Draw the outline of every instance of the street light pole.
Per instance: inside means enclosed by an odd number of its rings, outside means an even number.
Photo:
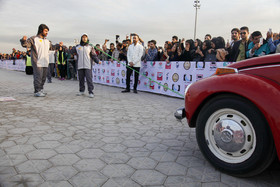
[[[196,38],[196,34],[197,20],[197,10],[200,8],[201,4],[200,6],[200,1],[199,0],[195,0],[194,3],[194,5],[192,6],[194,6],[196,10],[195,16],[195,20],[194,35],[194,41]]]

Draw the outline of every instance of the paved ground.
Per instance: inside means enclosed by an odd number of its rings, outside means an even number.
[[[177,121],[173,116],[175,109],[183,105],[183,100],[143,92],[124,94],[120,93],[121,89],[107,86],[95,85],[95,98],[91,99],[86,96],[79,97],[75,96],[78,89],[78,81],[59,81],[55,78],[54,83],[45,85],[45,91],[49,93],[46,98],[33,98],[32,76],[28,76],[24,73],[0,69],[0,97],[9,96],[14,97],[17,101],[0,102],[0,186],[102,186],[106,187],[123,186],[131,187],[136,186],[168,186],[172,187],[187,186],[230,186],[234,187],[276,186],[280,186],[280,171],[279,162],[275,162],[273,166],[257,177],[242,179],[233,177],[222,173],[214,169],[204,158],[198,148],[195,136],[195,129],[191,129],[183,123]]]

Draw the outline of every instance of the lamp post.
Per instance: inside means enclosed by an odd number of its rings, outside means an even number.
[[[196,10],[195,18],[195,22],[194,35],[194,41],[196,38],[196,34],[197,20],[197,11],[200,7],[201,5],[199,0],[195,0],[194,3],[193,7],[194,6]]]

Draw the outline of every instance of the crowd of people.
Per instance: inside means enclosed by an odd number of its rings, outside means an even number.
[[[143,45],[143,54],[141,58],[142,61],[207,61],[211,62],[216,61],[225,61],[234,62],[243,60],[249,58],[271,54],[280,52],[280,41],[278,33],[272,33],[271,28],[266,34],[266,39],[260,31],[254,31],[251,35],[248,27],[245,26],[240,28],[233,28],[231,31],[231,41],[226,42],[222,36],[212,38],[211,34],[206,34],[203,41],[199,39],[192,40],[192,39],[185,40],[184,38],[180,39],[176,36],[172,36],[171,41],[166,41],[163,47],[157,46],[157,42],[153,40],[148,41],[147,44],[135,33],[126,36],[125,40],[120,41],[120,36],[116,34],[116,41],[109,43],[109,39],[105,39],[104,45],[97,44],[95,45],[97,56],[100,61],[112,61],[114,60],[127,61],[127,54],[128,48],[133,42],[132,38],[136,35],[139,37],[140,44]],[[69,79],[76,80],[77,68],[77,56],[68,52],[74,47],[72,46],[66,47],[60,42],[61,48],[55,51],[50,51],[50,60],[51,68],[48,77],[48,82],[51,82],[51,77],[57,77],[61,80]],[[27,62],[29,57],[28,52],[19,51],[13,48],[12,53],[10,54],[4,54],[0,53],[0,60],[6,60],[25,59]],[[32,75],[32,70],[27,73]],[[106,53],[105,55],[102,51]]]

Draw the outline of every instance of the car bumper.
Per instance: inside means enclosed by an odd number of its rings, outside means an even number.
[[[179,108],[179,110],[178,108],[174,114],[175,118],[178,118],[176,119],[180,120],[186,117],[186,115],[185,108]]]

